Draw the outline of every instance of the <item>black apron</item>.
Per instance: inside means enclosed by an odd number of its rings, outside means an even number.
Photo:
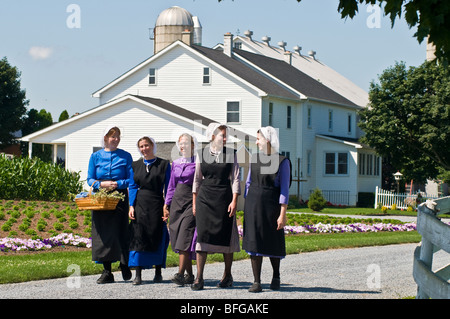
[[[233,217],[229,217],[228,207],[232,200],[232,193],[230,176],[234,162],[234,150],[229,148],[224,148],[218,157],[211,155],[209,145],[202,151],[200,168],[204,178],[197,194],[196,203],[197,242],[223,246],[229,246],[231,237],[233,222]]]
[[[135,212],[135,220],[131,220],[130,227],[130,233],[131,237],[129,251],[156,251],[162,239],[163,215],[163,206],[164,204],[163,191],[166,170],[170,161],[157,158],[155,162],[148,166],[148,173],[142,159],[135,161],[132,165],[134,173],[134,180],[140,187],[137,193],[134,212]]]
[[[277,175],[281,162],[288,159],[278,154],[269,156],[256,154],[256,161],[252,159],[251,168],[251,182],[247,194],[244,207],[244,222],[243,249],[249,252],[257,253],[270,256],[286,256],[284,229],[277,230],[277,220],[280,214],[281,204],[279,204],[280,188],[275,186],[274,182]],[[263,169],[267,169],[270,164],[277,163],[277,166],[267,174]]]
[[[128,220],[128,212],[129,208],[128,191],[125,189],[117,189],[117,191],[125,195],[124,200],[119,202],[115,210],[107,211],[92,211],[92,260],[100,262],[112,262],[119,261],[124,264],[128,264],[128,249],[129,243]]]
[[[192,185],[186,184],[178,183],[175,189],[174,195],[173,195],[170,207],[169,224],[169,229],[171,246],[174,251],[189,251],[191,246],[196,225],[192,210]]]

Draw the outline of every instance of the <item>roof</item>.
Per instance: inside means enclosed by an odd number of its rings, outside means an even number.
[[[357,107],[357,105],[328,87],[283,60],[280,60],[249,52],[244,50],[234,49],[234,53],[243,58],[247,61],[267,72],[284,83],[297,90],[309,98],[311,98]]]
[[[235,59],[229,57],[221,51],[201,46],[194,45],[190,46],[206,57],[212,60],[233,73],[242,79],[250,83],[270,95],[299,100],[299,95],[285,88],[273,80],[270,79],[259,72],[247,66]]]
[[[345,137],[335,136],[323,134],[317,134],[316,137],[317,137],[328,140],[353,146],[353,147],[358,148],[372,149],[371,147],[365,144],[361,143],[360,143],[359,139],[355,138]]]
[[[303,72],[322,83],[359,106],[364,107],[369,103],[368,94],[367,92],[345,77],[333,69],[328,66],[322,61],[312,56],[301,54],[298,46],[293,48],[294,52],[292,52],[292,65]],[[233,41],[242,43],[242,49],[276,59],[283,60],[286,49],[254,40],[255,39],[245,36],[236,36]]]
[[[157,18],[155,26],[171,26],[175,25],[186,26],[193,26],[194,24],[191,13],[185,9],[177,6],[172,7],[167,9],[161,12]]]

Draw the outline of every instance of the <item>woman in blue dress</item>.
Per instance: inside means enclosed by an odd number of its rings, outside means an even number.
[[[103,264],[104,270],[101,276],[96,282],[100,284],[114,282],[114,277],[111,271],[111,266],[113,262],[120,261],[120,268],[122,272],[123,279],[127,280],[131,279],[131,273],[128,267],[128,199],[128,194],[127,190],[132,173],[132,158],[130,153],[118,148],[120,141],[120,130],[116,127],[108,127],[105,131],[101,142],[103,148],[91,155],[88,168],[87,183],[92,187],[94,191],[100,188],[105,188],[111,191],[116,190],[125,195],[125,199],[119,202],[115,210],[111,211],[92,211],[92,260]]]
[[[166,222],[168,215],[163,209],[164,203],[164,196],[167,192],[167,187],[169,182],[171,170],[169,161],[155,156],[156,150],[156,144],[153,138],[146,136],[138,140],[137,146],[142,156],[139,160],[133,162],[132,166],[133,170],[133,176],[130,182],[129,191],[130,200],[129,216],[131,220],[130,227],[131,236],[129,250],[130,250],[129,263],[129,267],[136,269],[136,276],[132,284],[138,285],[142,283],[142,279],[141,275],[142,269],[148,269],[155,266],[155,271],[154,282],[162,282],[161,268],[166,266],[167,249],[169,242],[169,235]]]

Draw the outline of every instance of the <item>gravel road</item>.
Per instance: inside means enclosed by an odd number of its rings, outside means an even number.
[[[17,284],[0,284],[0,300],[7,299],[102,299],[184,299],[192,300],[217,299],[338,299],[394,299],[410,296],[415,296],[417,288],[412,276],[413,266],[413,253],[417,244],[401,244],[384,246],[346,249],[338,249],[292,255],[288,255],[281,263],[281,279],[282,283],[280,291],[271,291],[269,287],[271,276],[271,267],[268,258],[264,259],[262,273],[263,292],[255,294],[247,291],[253,279],[249,260],[235,261],[233,267],[234,287],[227,289],[215,288],[223,272],[223,263],[207,264],[205,268],[205,289],[201,291],[193,291],[188,287],[178,287],[169,280],[178,268],[163,269],[163,283],[156,284],[152,282],[154,270],[143,270],[143,285],[133,286],[130,281],[126,282],[122,280],[120,272],[114,272],[116,283],[101,285],[95,284],[99,275],[78,277],[74,276],[60,279],[36,281]],[[450,263],[448,255],[442,251],[435,254],[433,263],[437,268]]]

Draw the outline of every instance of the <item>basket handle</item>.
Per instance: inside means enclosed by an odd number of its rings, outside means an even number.
[[[96,182],[99,182],[99,188],[100,186],[100,181],[99,180],[95,180],[93,184],[90,186],[89,195],[90,197],[92,192],[93,186]]]

